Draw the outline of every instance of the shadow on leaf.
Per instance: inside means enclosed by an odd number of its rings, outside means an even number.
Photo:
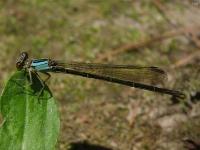
[[[13,82],[18,88],[19,89],[17,94],[19,95],[21,94],[25,94],[35,96],[33,95],[38,96],[38,92],[39,94],[41,90],[42,90],[43,86],[41,82],[43,81],[39,79],[37,75],[36,77],[36,74],[33,73],[32,76],[32,85],[30,79],[30,78],[28,74],[29,73],[24,72],[24,77],[22,78],[17,79],[13,80],[10,81]],[[52,97],[52,94],[46,84],[45,83],[43,91],[49,91],[50,95],[49,99],[50,98]],[[29,89],[29,90],[24,86],[31,86],[32,90]],[[27,84],[25,81],[26,79],[28,82]],[[42,99],[41,97],[38,99]]]

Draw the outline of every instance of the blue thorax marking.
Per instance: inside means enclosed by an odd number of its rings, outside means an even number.
[[[31,67],[38,71],[42,71],[49,70],[50,69],[48,61],[48,59],[35,59],[37,60],[32,60]]]

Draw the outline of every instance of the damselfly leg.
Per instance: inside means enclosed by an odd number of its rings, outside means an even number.
[[[37,78],[39,81],[41,85],[40,92],[39,90],[37,97],[38,95],[38,99],[39,101],[40,97],[42,94],[44,90],[46,82],[50,79],[51,75],[49,73],[45,72],[40,72],[46,76],[47,77],[43,80],[37,72],[30,68],[28,69],[29,77],[29,86],[33,85],[33,78],[32,74],[34,74]]]
[[[44,90],[46,82],[50,79],[51,75],[49,73],[45,72],[40,72],[45,75],[46,75],[46,79],[44,80],[42,80],[40,76],[39,76],[37,72],[36,73],[36,74],[41,83],[42,87],[39,92],[38,96],[38,100],[42,94],[42,93]]]

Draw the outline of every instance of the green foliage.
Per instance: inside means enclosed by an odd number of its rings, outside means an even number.
[[[32,86],[28,80],[28,77],[24,71],[18,71],[11,77],[6,86],[2,94],[0,101],[0,111],[3,117],[3,122],[0,129],[0,149],[3,150],[14,150],[12,149],[19,150],[23,149],[26,150],[50,150],[54,149],[57,141],[59,130],[60,123],[59,119],[58,110],[57,106],[53,97],[47,86],[46,85],[42,95],[38,98],[38,94],[42,87],[41,83],[35,75],[33,75],[33,82]]]

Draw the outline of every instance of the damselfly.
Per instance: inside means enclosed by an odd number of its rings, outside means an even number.
[[[22,52],[19,57],[16,63],[16,66],[18,70],[26,69],[29,74],[31,84],[32,82],[32,78],[31,74],[34,73],[38,76],[41,81],[43,88],[45,83],[50,77],[50,73],[60,73],[71,74],[89,78],[92,78],[106,81],[120,84],[128,86],[142,89],[165,94],[171,95],[179,98],[185,96],[182,92],[165,88],[159,87],[158,85],[163,83],[167,77],[167,74],[161,69],[157,67],[149,66],[151,67],[144,67],[129,65],[115,65],[109,64],[89,63],[73,62],[65,63],[58,61],[50,59],[28,59],[28,53]],[[48,77],[44,80],[41,80],[37,72],[45,73]]]

